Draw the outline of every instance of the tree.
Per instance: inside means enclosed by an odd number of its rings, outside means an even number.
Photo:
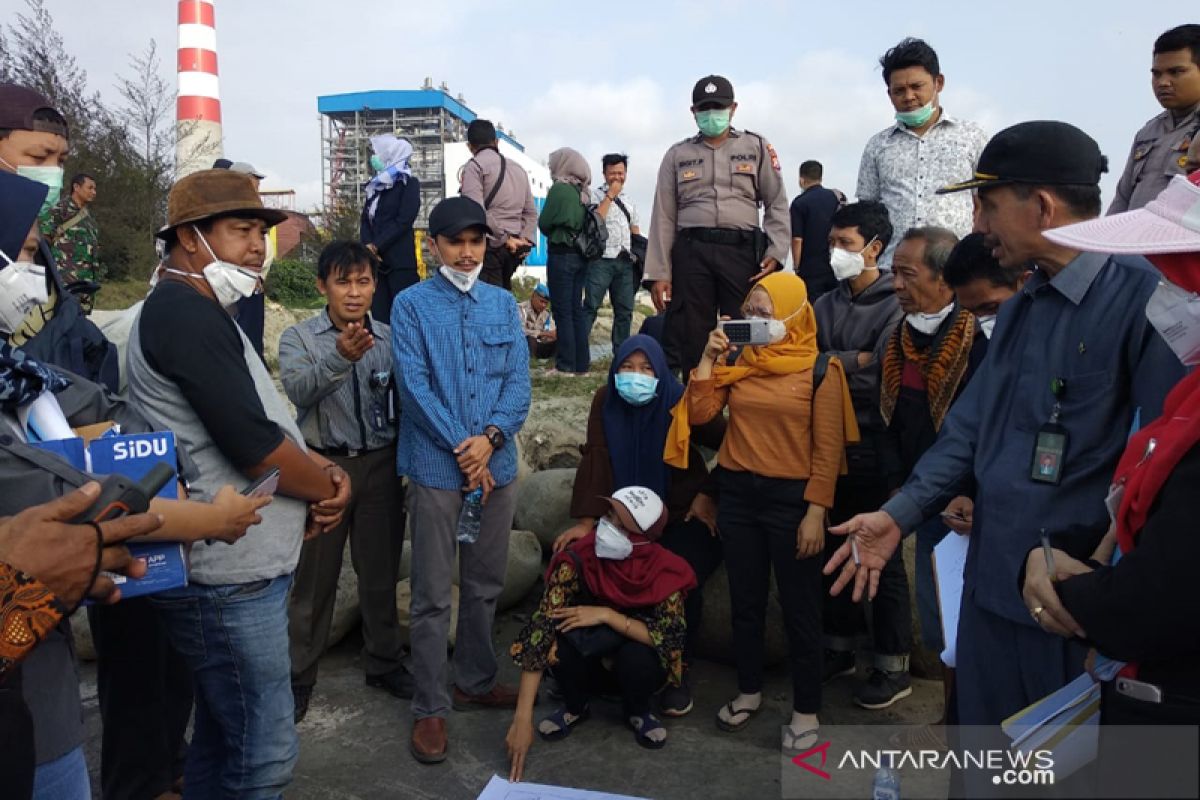
[[[117,87],[123,99],[122,116],[127,119],[141,150],[143,161],[147,166],[168,164],[172,144],[172,137],[169,125],[175,94],[162,75],[156,42],[151,38],[145,51],[140,54],[131,54],[129,60],[132,76],[119,78]]]

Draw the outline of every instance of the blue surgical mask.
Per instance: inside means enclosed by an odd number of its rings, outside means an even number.
[[[655,377],[635,372],[620,372],[613,376],[617,392],[627,403],[636,406],[643,406],[651,402],[655,397],[659,380]]]
[[[378,155],[371,155],[369,159],[369,167],[375,172],[380,172],[384,170],[386,166]]]
[[[49,190],[39,212],[39,216],[45,214],[48,210],[56,205],[60,197],[64,176],[64,168],[55,166],[17,166],[16,173],[21,176],[47,186]]]
[[[894,115],[897,121],[909,128],[915,128],[920,127],[927,123],[932,117],[936,109],[933,99],[930,102],[920,108],[913,111],[898,112]]]
[[[723,109],[710,109],[695,112],[695,117],[698,127],[702,134],[709,137],[718,137],[725,133],[730,127],[731,109],[725,108]]]

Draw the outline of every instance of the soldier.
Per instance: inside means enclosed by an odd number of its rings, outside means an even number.
[[[657,310],[667,308],[665,347],[671,369],[682,369],[685,376],[697,365],[718,313],[740,317],[740,306],[753,283],[780,268],[790,245],[789,210],[776,151],[760,134],[734,129],[730,123],[737,108],[731,83],[724,77],[712,75],[699,80],[692,91],[692,110],[700,133],[671,146],[660,165],[651,222],[645,278],[653,282],[652,299]],[[759,207],[764,209],[763,227],[759,228]]]
[[[78,173],[72,178],[70,194],[59,202],[51,212],[48,236],[59,271],[67,287],[80,301],[85,313],[90,313],[94,294],[98,291],[101,274],[99,259],[99,231],[95,220],[88,207],[95,200],[97,189],[95,180],[90,174]]]

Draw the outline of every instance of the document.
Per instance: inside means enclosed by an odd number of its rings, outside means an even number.
[[[1095,759],[1098,754],[1100,686],[1090,675],[1084,673],[1060,689],[1015,714],[1002,722],[1002,731],[1012,739],[1011,749],[1023,753],[1049,750],[1053,753],[1055,779],[1061,780]]]
[[[933,553],[935,582],[941,620],[943,640],[945,647],[940,657],[945,665],[952,668],[956,666],[956,641],[962,600],[965,564],[969,543],[969,537],[950,531],[934,549]]]
[[[512,783],[495,774],[479,796],[477,800],[645,800],[645,799],[602,792],[527,783]]]

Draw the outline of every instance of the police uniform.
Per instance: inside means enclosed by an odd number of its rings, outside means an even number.
[[[1139,209],[1157,197],[1166,187],[1172,176],[1186,174],[1187,153],[1193,138],[1200,134],[1200,105],[1177,123],[1170,109],[1166,110],[1152,119],[1136,134],[1125,169],[1119,181],[1114,200],[1109,209],[1109,214]]]
[[[760,271],[760,260],[769,256],[784,264],[791,236],[788,203],[775,150],[762,135],[730,128],[728,138],[717,147],[707,143],[701,133],[677,143],[666,152],[658,173],[644,279],[671,282],[671,301],[666,313],[665,348],[670,366],[688,373],[699,362],[709,334],[719,314],[737,317],[753,276]],[[733,91],[727,80],[712,75],[700,81],[693,93],[693,106],[708,102],[733,104]],[[759,207],[764,208],[762,229],[759,224]]]

